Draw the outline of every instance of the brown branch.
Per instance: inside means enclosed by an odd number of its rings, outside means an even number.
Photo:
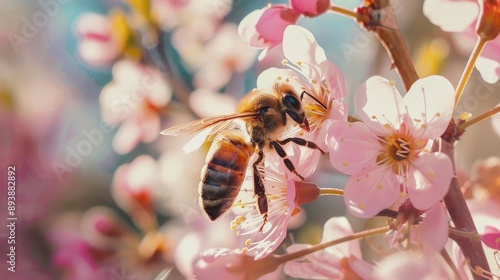
[[[389,0],[365,0],[362,6],[358,8],[358,13],[360,13],[359,22],[368,30],[374,33],[385,47],[392,62],[392,67],[396,69],[402,80],[407,91],[408,91],[413,83],[419,78],[414,66],[410,55],[397,25],[393,9],[390,5]]]
[[[450,189],[444,199],[448,211],[456,229],[473,234],[478,234],[473,220],[460,188],[457,178],[453,177],[450,185]],[[489,266],[480,240],[476,240],[464,237],[456,237],[454,240],[460,247],[466,259],[469,259],[471,268],[480,267],[485,270],[489,270]],[[442,151],[449,156],[453,163],[454,173],[456,175],[454,156],[454,141],[453,137],[450,141],[443,141]],[[473,273],[472,274],[475,279],[481,279],[483,278]]]

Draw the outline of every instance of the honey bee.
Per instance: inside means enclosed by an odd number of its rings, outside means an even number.
[[[167,129],[160,133],[164,135],[180,136],[200,132],[201,145],[207,138],[213,140],[206,158],[206,163],[203,168],[199,185],[200,205],[210,220],[214,221],[228,211],[233,204],[242,185],[251,156],[257,153],[257,159],[252,163],[254,190],[254,194],[257,199],[258,208],[264,219],[264,225],[267,220],[268,204],[265,192],[263,168],[265,154],[265,150],[275,150],[289,170],[303,180],[304,179],[296,170],[282,146],[290,142],[318,150],[323,154],[325,154],[315,143],[296,137],[279,140],[287,124],[288,117],[306,131],[310,130],[301,101],[295,90],[289,84],[276,84],[270,92],[265,92],[255,89],[246,95],[240,102],[237,109],[237,113],[201,119]]]

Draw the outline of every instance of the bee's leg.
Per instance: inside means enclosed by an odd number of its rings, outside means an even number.
[[[263,214],[263,218],[264,220],[262,225],[258,231],[262,232],[264,226],[267,222],[268,212],[268,208],[267,197],[265,193],[265,188],[260,172],[257,167],[262,162],[264,158],[264,154],[262,149],[259,149],[258,154],[258,158],[253,164],[253,169],[254,189],[254,193],[257,198],[258,205],[260,213]]]
[[[304,139],[295,137],[291,137],[293,138],[289,138],[279,141],[277,141],[279,144],[284,145],[291,141],[292,142],[296,143],[298,145],[307,147],[312,149],[316,149],[320,151],[324,156],[325,154],[326,153],[313,142],[308,141]]]
[[[299,177],[303,182],[304,178],[304,177],[299,174],[298,173],[295,168],[292,162],[288,158],[286,153],[279,143],[275,141],[271,141],[270,144],[276,151],[278,154],[283,160],[283,161],[288,169],[294,174]]]

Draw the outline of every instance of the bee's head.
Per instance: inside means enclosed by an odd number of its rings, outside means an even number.
[[[307,131],[310,131],[309,124],[306,117],[305,118],[305,113],[298,95],[296,93],[291,87],[283,87],[282,85],[281,89],[282,101],[284,109],[284,113],[288,114],[295,122],[299,124],[301,128]]]

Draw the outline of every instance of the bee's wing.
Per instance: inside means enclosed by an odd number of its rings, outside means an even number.
[[[160,132],[160,134],[170,136],[182,136],[192,134],[220,123],[236,119],[239,119],[256,116],[259,114],[255,112],[249,112],[247,113],[239,113],[227,115],[210,117],[192,121],[188,123],[175,126],[164,130]]]
[[[159,132],[163,135],[181,136],[200,132],[187,142],[183,149],[184,153],[188,153],[198,149],[206,140],[209,136],[215,135],[226,128],[236,119],[241,119],[256,116],[259,114],[251,111],[250,113],[240,113],[228,115],[211,117],[197,120],[184,124],[179,125]]]
[[[200,146],[206,141],[210,140],[210,138],[213,138],[216,134],[225,129],[234,121],[232,120],[228,120],[216,124],[210,127],[206,128],[202,130],[198,133],[183,146],[183,151],[187,154],[195,150],[199,149]]]

